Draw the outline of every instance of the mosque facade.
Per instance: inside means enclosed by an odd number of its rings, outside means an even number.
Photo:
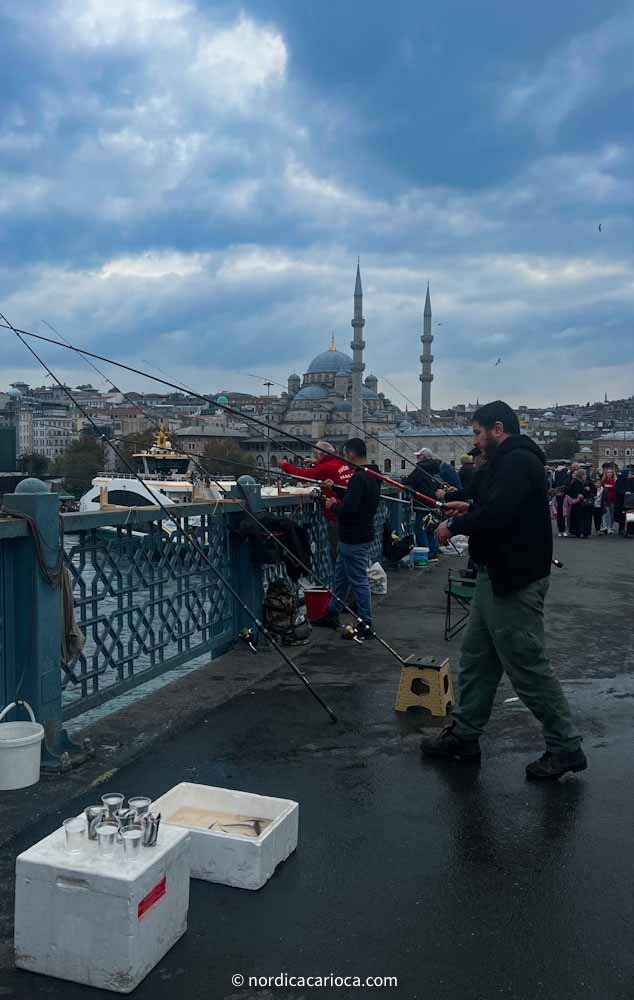
[[[337,348],[333,336],[330,346],[313,358],[302,377],[294,373],[288,376],[287,391],[272,399],[265,412],[265,420],[271,424],[271,431],[249,437],[242,445],[254,451],[259,465],[274,465],[281,460],[308,456],[309,448],[286,438],[287,433],[311,441],[328,440],[339,450],[349,437],[363,437],[366,441],[369,457],[385,472],[399,472],[412,466],[396,457],[393,451],[401,451],[409,459],[420,447],[429,447],[444,460],[458,459],[472,444],[471,437],[458,430],[433,426],[431,407],[431,364],[433,360],[429,350],[431,339],[431,301],[428,287],[425,303],[422,366],[422,411],[405,413],[380,390],[377,377],[371,373],[362,379],[364,340],[363,294],[360,269],[358,264],[354,289],[352,356]]]

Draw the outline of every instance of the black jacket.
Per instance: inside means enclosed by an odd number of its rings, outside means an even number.
[[[417,463],[414,469],[407,476],[402,479],[403,484],[410,487],[415,490],[428,496],[434,498],[437,490],[443,488],[444,484],[439,475],[440,467],[440,463],[433,460],[426,460]],[[418,508],[420,506],[414,498],[414,505]]]
[[[380,499],[381,481],[366,472],[364,468],[360,466],[349,481],[342,504],[333,506],[336,515],[339,529],[339,541],[348,544],[358,544],[371,542],[374,538],[374,518]],[[375,464],[368,467],[379,472]]]
[[[454,521],[452,533],[469,535],[471,557],[477,563],[487,567],[495,594],[501,595],[519,590],[550,574],[552,554],[552,531],[545,474],[545,456],[539,447],[526,435],[511,435],[497,449],[493,457],[483,469],[484,476],[478,486],[478,496],[472,510]]]

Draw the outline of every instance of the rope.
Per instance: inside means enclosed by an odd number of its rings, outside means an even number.
[[[63,518],[59,515],[59,526],[60,536],[58,553],[54,567],[50,568],[46,561],[44,550],[45,545],[50,548],[42,537],[37,522],[29,515],[23,512],[8,509],[3,505],[0,509],[4,514],[16,519],[23,520],[28,526],[33,538],[36,556],[40,572],[47,583],[54,588],[60,587],[63,570],[64,548],[63,550],[64,532]]]

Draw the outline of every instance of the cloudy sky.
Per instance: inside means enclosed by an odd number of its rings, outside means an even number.
[[[634,59],[634,6],[630,0],[537,0],[517,4],[502,0],[448,0],[426,5],[417,0],[247,0],[241,5],[201,0],[0,0],[3,58],[0,67],[0,309],[16,325],[47,334],[43,319],[80,344],[144,367],[148,361],[202,391],[255,388],[246,371],[285,381],[291,370],[301,373],[334,332],[338,346],[349,351],[354,271],[360,255],[365,295],[366,368],[418,400],[421,314],[428,279],[434,313],[434,405],[501,396],[516,404],[620,397],[634,393]],[[3,333],[0,386],[18,378],[42,382],[20,346]],[[46,358],[72,382],[99,381],[63,351],[47,347]],[[150,388],[151,382],[112,374],[127,387]]]

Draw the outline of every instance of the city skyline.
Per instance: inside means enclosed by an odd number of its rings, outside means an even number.
[[[628,397],[634,384],[632,198],[631,82],[626,70],[634,34],[634,14],[628,4],[606,0],[599,13],[588,0],[575,6],[574,20],[541,1],[522,12],[492,0],[477,9],[456,0],[431,13],[406,0],[386,12],[383,4],[352,1],[330,14],[277,0],[252,0],[240,6],[159,0],[133,5],[102,0],[60,0],[44,10],[27,4],[1,14],[6,45],[0,136],[3,184],[0,214],[6,249],[0,274],[0,307],[16,325],[46,333],[46,319],[72,341],[145,369],[144,358],[205,392],[253,388],[246,371],[282,382],[334,338],[343,351],[350,342],[350,283],[359,255],[363,272],[366,370],[394,383],[412,400],[420,400],[420,341],[427,281],[433,297],[433,408],[500,396],[517,406]],[[6,380],[41,381],[22,346],[3,333]],[[46,360],[73,385],[90,380],[86,368],[57,349],[46,347]],[[150,388],[142,378],[129,389]]]

